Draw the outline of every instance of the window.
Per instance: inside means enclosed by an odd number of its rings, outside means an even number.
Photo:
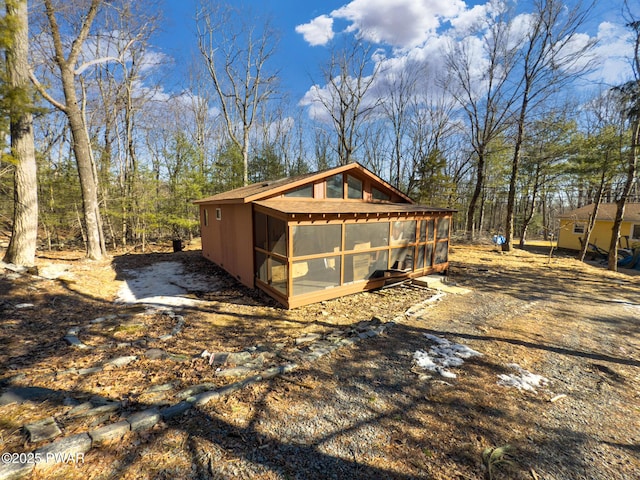
[[[220,221],[222,217],[221,208],[216,208],[216,220]]]
[[[204,208],[203,211],[203,218],[204,226],[208,226],[209,224],[209,219],[208,212],[207,208]]]
[[[425,267],[430,267],[432,266],[433,248],[433,244],[426,244],[425,247]]]
[[[374,187],[373,189],[372,187],[372,198],[375,200],[383,201],[387,201],[391,200],[389,195]]]
[[[441,218],[438,220],[437,227],[437,238],[438,240],[448,238],[449,236],[449,231],[450,223],[448,218]]]
[[[263,250],[268,250],[267,239],[267,217],[264,213],[254,212],[254,246]]]
[[[635,224],[633,225],[632,226],[632,233],[631,238],[634,239],[640,239],[640,224]]]
[[[373,248],[388,245],[389,227],[389,222],[382,222],[378,223],[348,224],[345,227],[345,250],[361,249],[366,248]]]
[[[292,268],[292,273],[293,295],[299,295],[318,291],[339,286],[340,282],[341,260],[341,256],[332,256],[334,257],[318,258],[304,261],[294,262]]]
[[[326,180],[326,198],[337,198],[341,199],[344,197],[343,178],[343,174],[338,174],[331,177]]]
[[[428,228],[427,233],[428,231],[427,240],[428,241],[433,241],[434,239],[434,220],[428,220],[427,222]]]
[[[354,177],[347,175],[348,193],[348,199],[363,199],[363,186],[362,181]]]
[[[440,242],[436,244],[435,257],[435,264],[440,264],[448,262],[448,242],[444,242]]]
[[[393,223],[392,227],[390,243],[392,246],[405,245],[410,243],[414,243],[416,238],[416,221],[414,220],[412,221],[397,221]]]
[[[269,251],[283,256],[287,256],[286,235],[286,222],[280,219],[268,215],[267,219],[269,246]]]
[[[285,197],[306,198],[313,198],[313,185],[307,185],[293,190],[284,194]]]
[[[332,253],[340,250],[341,244],[341,225],[314,225],[294,226],[292,231],[293,237],[293,257],[328,253]]]
[[[575,223],[573,227],[573,233],[576,234],[584,234],[585,232],[585,225],[583,224],[579,224]]]

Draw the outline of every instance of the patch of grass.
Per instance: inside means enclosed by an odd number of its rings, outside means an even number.
[[[513,465],[514,463],[508,457],[509,453],[512,449],[510,445],[505,445],[498,447],[490,447],[485,449],[482,454],[482,460],[486,470],[485,478],[488,480],[492,480],[496,467],[503,465]]]

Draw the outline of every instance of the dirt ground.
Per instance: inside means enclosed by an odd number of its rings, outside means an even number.
[[[92,479],[256,478],[263,479],[383,478],[406,479],[637,479],[640,471],[640,277],[637,271],[614,273],[558,253],[549,258],[547,247],[504,254],[489,245],[453,245],[448,284],[469,289],[468,293],[448,293],[416,316],[404,315],[410,307],[438,295],[437,291],[409,285],[360,294],[287,311],[262,294],[243,287],[200,256],[196,244],[186,251],[119,255],[103,262],[86,262],[78,252],[43,253],[38,259],[39,269],[51,264],[69,265],[64,275],[54,281],[36,275],[0,270],[0,393],[29,386],[47,389],[43,398],[0,406],[0,452],[30,452],[46,443],[30,443],[22,426],[47,417],[55,418],[64,437],[117,421],[127,413],[178,403],[180,392],[193,385],[223,386],[236,379],[221,377],[200,352],[237,352],[250,347],[277,354],[265,357],[265,368],[286,360],[299,349],[295,339],[312,332],[323,336],[370,318],[397,323],[382,334],[339,349],[288,374],[252,385],[219,401],[198,407],[142,433],[128,433],[122,440],[89,450],[82,463],[55,466],[34,472],[29,478]],[[175,329],[175,317],[143,307],[113,303],[127,271],[166,261],[181,261],[186,271],[210,277],[218,290],[198,293],[199,305],[181,309],[185,327],[169,341],[159,338]],[[483,354],[450,368],[457,378],[444,377],[417,366],[415,353],[432,347],[427,334],[469,347]],[[534,392],[498,384],[498,376],[513,373],[512,363],[549,380]],[[74,417],[68,413],[80,403],[99,398],[119,402],[119,409],[97,417]],[[114,358],[136,355],[136,362],[83,375],[77,372]],[[73,327],[80,327],[78,338],[92,349],[77,349],[62,340]],[[505,455],[498,449],[490,461],[483,458],[483,451],[508,446]],[[161,359],[144,355],[151,350],[167,353]]]

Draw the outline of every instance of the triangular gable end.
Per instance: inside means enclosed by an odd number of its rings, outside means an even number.
[[[392,197],[400,198],[402,203],[415,203],[412,199],[357,162],[309,174],[271,181],[260,182],[202,199],[194,202],[195,204],[218,203],[247,203],[279,196],[302,187],[318,183],[338,174],[354,172],[357,177],[370,181],[372,186]]]

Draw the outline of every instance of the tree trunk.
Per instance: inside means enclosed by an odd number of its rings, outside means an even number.
[[[62,70],[62,79],[64,94],[66,102],[66,112],[70,127],[73,141],[73,149],[80,181],[83,206],[83,211],[87,240],[87,258],[94,260],[102,259],[104,253],[100,233],[100,218],[97,187],[94,175],[94,171],[91,159],[90,144],[75,91],[74,73],[69,67]]]
[[[620,236],[620,230],[624,215],[626,203],[634,183],[637,171],[638,150],[640,149],[640,120],[637,115],[633,122],[632,131],[631,150],[629,153],[629,163],[627,172],[627,176],[621,197],[617,202],[616,216],[613,223],[611,240],[608,259],[608,269],[612,271],[617,271],[617,263],[618,259],[617,252],[618,243]]]
[[[591,234],[596,222],[599,209],[603,199],[606,180],[606,173],[603,169],[599,186],[596,195],[593,210],[589,220],[583,241],[581,243],[581,249],[578,256],[580,261],[584,261],[587,252]]]
[[[477,204],[481,194],[484,182],[484,155],[480,154],[478,157],[478,162],[476,180],[474,191],[470,201],[467,213],[466,230],[468,240],[473,240],[475,235],[474,234],[475,229],[474,228],[475,215]]]
[[[37,238],[38,216],[37,173],[34,142],[32,115],[28,105],[14,105],[12,107],[10,123],[11,145],[12,154],[17,163],[14,175],[14,213],[11,239],[4,258],[5,262],[28,266],[34,265]],[[16,19],[15,28],[11,33],[12,41],[6,53],[6,63],[11,89],[26,90],[30,84],[28,65],[28,16],[26,0],[20,0],[15,2],[6,2],[6,14]]]

